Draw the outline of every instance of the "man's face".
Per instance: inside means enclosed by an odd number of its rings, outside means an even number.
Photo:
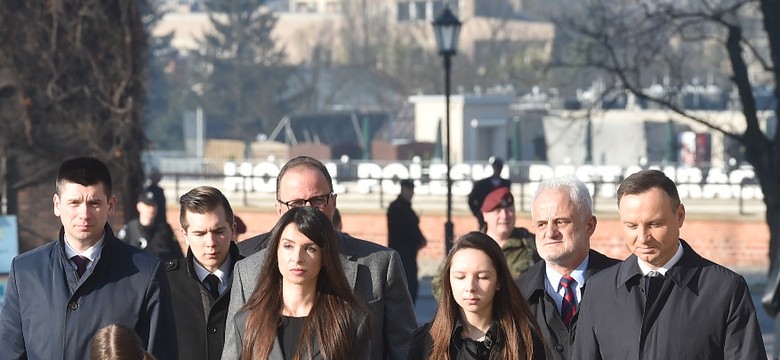
[[[491,211],[482,213],[485,222],[487,226],[487,233],[492,237],[497,237],[497,240],[504,240],[508,239],[515,226],[515,220],[516,222],[514,205],[510,204],[509,206],[503,207],[498,207]]]
[[[53,206],[54,214],[60,218],[66,237],[71,245],[78,250],[84,250],[101,239],[109,216],[113,214],[116,200],[114,196],[108,197],[103,184],[85,186],[75,183],[66,182],[60,186],[60,193],[53,196]]]
[[[648,191],[640,194],[625,195],[620,199],[619,211],[624,233],[624,241],[631,252],[655,269],[662,266],[672,258],[677,251],[681,226],[684,222],[685,214],[685,207],[681,204],[673,209],[671,200],[665,192],[658,188],[653,188]]]
[[[212,211],[202,214],[190,212],[186,212],[186,217],[188,225],[187,229],[182,228],[181,231],[196,260],[206,269],[210,272],[217,270],[225,261],[229,255],[230,243],[234,237],[235,229],[235,224],[227,222],[224,208],[221,205]]]
[[[576,268],[584,259],[590,248],[589,240],[595,230],[596,222],[595,216],[584,218],[577,210],[575,204],[571,202],[568,193],[557,190],[548,190],[539,194],[533,203],[532,215],[535,231],[537,250],[540,256],[549,263],[571,269]]]
[[[280,201],[285,202],[296,200],[305,200],[330,194],[331,190],[325,176],[317,170],[301,166],[295,168],[289,169],[280,180],[277,197]],[[336,206],[336,197],[332,196],[325,205],[317,207],[330,219],[332,219]],[[279,217],[288,211],[288,207],[284,204],[277,202],[275,203]]]

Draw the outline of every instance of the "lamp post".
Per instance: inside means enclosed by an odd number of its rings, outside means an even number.
[[[445,95],[446,117],[446,153],[445,158],[447,170],[446,176],[447,194],[447,220],[445,224],[445,248],[447,254],[452,247],[454,239],[454,227],[452,221],[452,183],[450,173],[451,168],[450,145],[450,88],[451,66],[451,57],[457,53],[457,47],[459,32],[462,24],[458,19],[451,11],[447,5],[438,17],[434,20],[433,25],[436,37],[438,52],[443,58],[445,74]]]

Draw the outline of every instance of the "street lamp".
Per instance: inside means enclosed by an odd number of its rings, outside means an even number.
[[[446,117],[446,153],[445,158],[447,170],[446,176],[447,192],[447,220],[445,224],[445,244],[446,254],[452,249],[454,238],[454,227],[452,221],[452,183],[450,173],[451,167],[450,158],[450,91],[451,59],[457,52],[457,47],[459,32],[462,24],[458,19],[451,11],[447,5],[438,17],[434,20],[433,25],[436,37],[438,52],[443,58],[445,74],[445,95]]]

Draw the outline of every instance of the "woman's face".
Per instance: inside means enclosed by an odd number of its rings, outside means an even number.
[[[317,279],[321,268],[321,253],[322,249],[306,236],[298,231],[296,224],[290,223],[283,230],[277,251],[278,263],[279,270],[283,278],[284,285],[316,286]]]
[[[464,315],[470,318],[474,315],[481,319],[492,319],[492,308],[493,300],[498,284],[497,274],[494,264],[486,253],[480,250],[467,248],[460,250],[454,254],[451,262],[450,279],[452,294],[456,302],[461,308]]]

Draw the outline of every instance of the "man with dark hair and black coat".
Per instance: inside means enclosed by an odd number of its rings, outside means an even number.
[[[419,219],[417,215],[411,207],[411,200],[414,194],[414,184],[412,180],[405,179],[398,182],[401,188],[399,196],[389,206],[387,212],[388,238],[388,247],[397,251],[400,256],[406,275],[408,288],[413,302],[416,302],[419,287],[417,263],[417,252],[425,246],[426,240],[419,227]]]
[[[740,275],[699,255],[679,234],[687,213],[680,199],[675,183],[659,170],[642,170],[627,177],[618,187],[617,200],[624,243],[633,254],[618,264],[598,273],[588,281],[587,293],[581,305],[576,336],[573,347],[573,358],[578,360],[609,359],[766,359],[767,355],[749,289],[744,278]]]
[[[536,318],[548,347],[547,358],[560,360],[571,359],[571,346],[575,337],[579,301],[585,294],[586,282],[590,276],[620,261],[590,249],[590,238],[594,232],[597,220],[593,213],[591,197],[586,185],[572,176],[545,179],[538,186],[532,204],[532,218],[536,236],[536,248],[543,261],[534,265],[516,280],[521,291],[528,301],[530,307]]]
[[[482,231],[485,224],[482,212],[482,205],[488,194],[498,187],[502,187],[511,188],[511,181],[501,177],[501,173],[504,164],[501,158],[495,157],[491,157],[488,162],[492,168],[493,172],[491,176],[475,182],[473,186],[472,190],[469,194],[467,199],[469,207],[478,222],[478,229]]]
[[[181,232],[188,246],[187,257],[167,262],[168,277],[171,288],[178,339],[180,360],[213,360],[220,359],[224,343],[226,321],[230,297],[233,269],[235,263],[242,258],[234,241],[236,229],[233,211],[227,199],[217,188],[202,186],[193,189],[180,197],[180,214]]]
[[[171,260],[184,257],[179,243],[176,239],[170,226],[167,222],[155,222],[156,215],[159,210],[156,196],[154,192],[146,190],[140,193],[137,200],[136,207],[138,213],[138,217],[130,221],[118,232],[117,237],[129,244],[144,250],[149,253],[156,256],[162,260]]]

